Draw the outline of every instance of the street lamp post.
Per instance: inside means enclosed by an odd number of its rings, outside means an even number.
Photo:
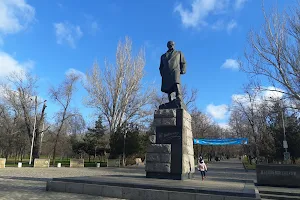
[[[290,155],[288,151],[288,144],[286,138],[285,122],[284,117],[284,106],[282,101],[280,101],[281,107],[281,114],[282,120],[283,132],[284,136],[283,143],[283,148],[285,149],[284,156],[284,160],[287,161],[290,159]]]
[[[283,101],[284,100],[280,99],[280,103],[281,115],[282,120],[283,134],[284,138],[283,139],[283,148],[285,149],[284,156],[284,160],[288,160],[291,158],[289,158],[290,156],[288,150],[288,144],[286,138],[285,120],[284,117],[284,106]],[[271,97],[270,97],[271,99],[273,98]]]

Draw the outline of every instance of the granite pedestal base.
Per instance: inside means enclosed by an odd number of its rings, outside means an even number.
[[[187,111],[183,109],[160,109],[155,112],[154,117],[154,124],[156,127],[156,132],[155,143],[150,145],[147,150],[146,159],[146,177],[151,178],[169,179],[180,180],[188,179],[192,178],[195,171],[194,157],[193,142],[193,137],[191,127],[191,117]]]
[[[193,173],[179,174],[166,173],[154,172],[146,172],[146,178],[153,178],[164,179],[181,180],[192,179],[193,177]]]

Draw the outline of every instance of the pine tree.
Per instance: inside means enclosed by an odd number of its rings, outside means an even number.
[[[89,156],[89,162],[90,160],[90,156],[94,156],[94,160],[96,158],[98,150],[100,147],[105,148],[106,145],[104,139],[103,141],[103,137],[104,135],[106,130],[102,123],[102,118],[100,115],[95,123],[95,127],[93,128],[88,128],[88,132],[85,135],[83,139],[83,140],[85,144],[85,151]]]

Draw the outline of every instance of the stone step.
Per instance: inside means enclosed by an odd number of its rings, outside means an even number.
[[[197,180],[182,181],[162,180],[139,177],[125,177],[120,178],[114,177],[102,176],[100,177],[84,177],[62,178],[55,178],[47,182],[47,186],[46,190],[51,191],[62,192],[77,193],[116,198],[137,200],[140,199],[149,200],[158,199],[162,200],[203,199],[215,199],[230,200],[237,199],[250,200],[259,199],[258,193],[255,189],[254,184],[245,184],[244,188],[221,189],[217,187],[213,187],[203,188],[202,183]],[[196,187],[195,183],[196,183],[200,186]]]
[[[270,194],[264,194],[260,193],[261,198],[264,199],[269,199],[284,200],[300,200],[300,196],[290,196],[286,195]]]
[[[279,195],[291,196],[300,197],[300,188],[290,188],[276,187],[260,186],[258,186],[259,193],[262,194]]]

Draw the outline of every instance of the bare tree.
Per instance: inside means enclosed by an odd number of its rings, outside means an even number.
[[[196,138],[208,138],[209,136],[209,131],[212,127],[213,126],[212,121],[210,118],[197,109],[195,109],[191,112],[192,122],[192,127],[193,137]],[[196,156],[199,157],[199,155],[203,153],[203,145],[199,146],[200,145],[196,145],[194,149],[195,151]]]
[[[83,134],[86,129],[86,125],[87,126],[85,121],[82,115],[77,111],[78,112],[75,112],[79,114],[74,115],[68,119],[68,132],[71,134],[77,135],[78,134]]]
[[[280,92],[286,95],[286,97],[295,101],[295,105],[299,108],[300,96],[300,1],[298,1],[294,8],[287,13],[279,13],[276,9],[271,15],[267,15],[264,9],[263,10],[265,21],[262,32],[259,33],[251,31],[249,35],[249,48],[245,51],[245,56],[248,62],[248,65],[242,65],[241,69],[251,75],[251,78],[258,78],[265,77],[275,87],[271,89],[265,89],[258,85],[260,89]]]
[[[236,121],[236,117],[238,116],[243,117],[240,119],[244,119],[248,123],[246,125],[250,127],[250,129],[248,135],[250,138],[250,143],[254,145],[254,149],[253,149],[255,156],[259,157],[258,141],[259,143],[258,126],[257,122],[258,116],[257,118],[258,102],[258,92],[254,90],[247,88],[245,90],[245,95],[239,98],[234,99],[234,101],[231,109],[233,110],[232,114],[233,114],[231,118],[233,120],[234,118]],[[231,124],[237,125],[237,123],[235,120],[232,124],[232,121],[231,122]],[[254,142],[251,142],[253,138]],[[240,130],[235,130],[238,131]]]
[[[105,62],[105,68],[101,70],[97,63],[95,63],[91,71],[86,74],[86,82],[84,85],[88,93],[88,97],[86,100],[86,104],[91,107],[96,108],[100,114],[104,116],[104,120],[108,121],[110,133],[113,133],[119,128],[133,121],[139,122],[140,121],[151,114],[145,107],[150,103],[153,92],[149,87],[144,87],[142,81],[144,74],[145,59],[143,50],[142,48],[134,58],[132,55],[132,42],[127,36],[124,42],[119,41],[116,54],[116,64],[114,65]]]
[[[61,107],[56,116],[57,126],[58,124],[57,128],[54,141],[53,152],[53,165],[55,165],[55,160],[58,142],[61,135],[64,130],[66,131],[66,123],[69,118],[73,116],[73,115],[70,111],[70,105],[75,88],[75,83],[79,80],[79,76],[73,73],[69,73],[71,74],[67,74],[65,79],[57,88],[51,87],[49,91],[50,95],[54,102],[55,102]]]
[[[41,109],[42,102],[39,101],[35,103],[33,100],[35,95],[37,95],[36,91],[37,85],[37,78],[28,72],[24,71],[18,73],[13,73],[8,76],[6,80],[6,83],[2,83],[1,87],[3,92],[3,101],[8,105],[10,109],[14,114],[16,119],[22,119],[22,123],[24,123],[25,129],[30,141],[32,141],[33,134],[35,134],[35,138],[34,141],[32,155],[33,153],[33,159],[39,158],[40,150],[40,135],[42,131],[40,131],[41,125],[44,119],[45,115],[45,111],[46,105],[44,104]],[[33,125],[34,117],[36,117],[36,125],[34,130]],[[36,115],[34,111],[35,106],[36,108]]]

